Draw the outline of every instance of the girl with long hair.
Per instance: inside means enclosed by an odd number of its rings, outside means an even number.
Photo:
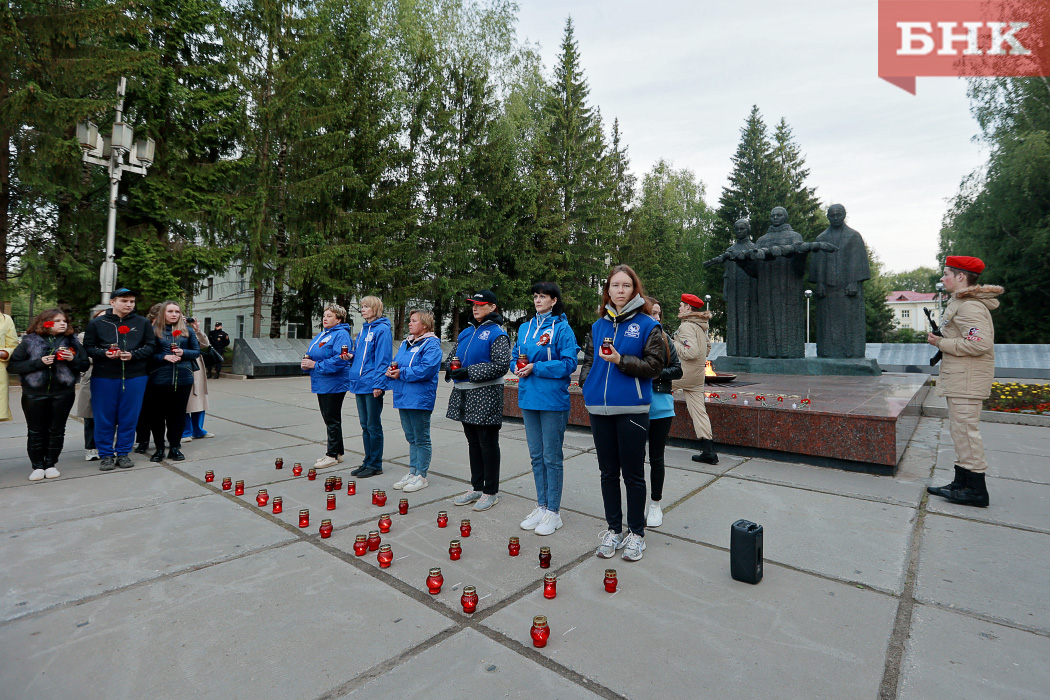
[[[173,300],[165,300],[162,304],[153,325],[157,346],[153,367],[149,376],[153,439],[157,448],[149,461],[160,462],[165,456],[165,435],[168,448],[167,457],[180,462],[186,458],[181,451],[181,441],[185,425],[186,408],[193,383],[195,362],[200,355],[200,348],[196,336],[186,325],[179,304]]]

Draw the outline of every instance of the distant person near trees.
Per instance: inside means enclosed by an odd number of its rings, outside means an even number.
[[[223,329],[223,324],[220,322],[216,322],[213,329],[208,334],[208,340],[212,347],[216,349],[219,354],[224,356],[226,350],[231,343],[230,337]],[[217,379],[221,374],[222,362],[214,366],[214,375]],[[210,374],[212,368],[205,370]]]

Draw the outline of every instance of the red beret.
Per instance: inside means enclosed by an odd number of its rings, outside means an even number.
[[[946,261],[946,266],[979,274],[984,270],[985,264],[979,258],[968,256],[947,256]]]
[[[695,295],[691,294],[682,294],[681,297],[682,302],[683,302],[694,308],[699,309],[704,306],[704,301]]]

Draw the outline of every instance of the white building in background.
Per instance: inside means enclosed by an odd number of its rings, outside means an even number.
[[[949,297],[945,294],[935,293],[921,293],[910,291],[895,291],[886,296],[886,304],[892,310],[895,324],[899,328],[909,328],[920,333],[924,333],[930,330],[923,307],[930,309],[939,325],[943,307],[942,302],[946,303]]]

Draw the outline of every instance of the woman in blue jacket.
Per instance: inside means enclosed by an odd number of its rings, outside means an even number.
[[[194,333],[188,329],[178,303],[171,299],[162,303],[153,325],[156,347],[153,359],[154,368],[149,373],[151,424],[153,438],[157,448],[149,461],[158,463],[164,458],[166,433],[168,448],[167,458],[180,462],[186,458],[181,451],[181,440],[185,425],[186,408],[194,380],[193,376],[194,364],[200,354],[199,344]]]
[[[408,326],[409,334],[400,346],[392,364],[386,372],[387,387],[392,389],[394,407],[398,409],[405,437],[410,447],[410,470],[404,477],[393,484],[393,489],[402,489],[409,494],[427,487],[427,476],[432,454],[430,431],[431,416],[435,406],[439,371],[442,358],[440,339],[434,334],[435,321],[432,312],[419,309],[411,310]]]
[[[527,361],[524,366],[514,371],[519,378],[518,405],[522,412],[537,493],[537,506],[520,525],[522,529],[533,530],[539,535],[551,535],[563,525],[560,512],[563,478],[563,443],[570,405],[568,390],[571,375],[577,369],[579,348],[564,311],[560,286],[549,282],[538,282],[531,287],[536,315],[519,330],[514,355],[519,361]]]
[[[392,339],[390,322],[383,314],[383,303],[377,296],[366,296],[361,301],[361,315],[365,322],[357,339],[350,374],[350,390],[355,394],[365,456],[363,463],[350,474],[364,479],[382,473],[384,439],[381,421],[384,388],[386,384],[385,373],[392,360]]]
[[[342,306],[332,304],[325,309],[322,319],[322,332],[313,338],[305,358],[301,362],[301,369],[310,373],[311,391],[317,395],[318,403],[327,433],[327,452],[315,462],[314,468],[322,468],[332,466],[343,461],[344,448],[341,421],[341,411],[344,398],[350,386],[349,377],[350,369],[349,352],[352,348],[349,325],[345,323],[347,312]],[[344,356],[341,352],[343,346],[347,346],[348,354]]]
[[[646,491],[644,461],[653,379],[657,378],[665,365],[668,350],[661,325],[648,315],[651,311],[643,286],[636,273],[629,266],[620,265],[612,268],[604,286],[602,306],[586,343],[580,379],[586,408],[589,415],[601,477],[601,487],[608,529],[601,534],[597,556],[610,559],[622,547],[624,560],[637,561],[643,557]],[[620,482],[621,472],[626,492],[628,533],[624,537]]]

